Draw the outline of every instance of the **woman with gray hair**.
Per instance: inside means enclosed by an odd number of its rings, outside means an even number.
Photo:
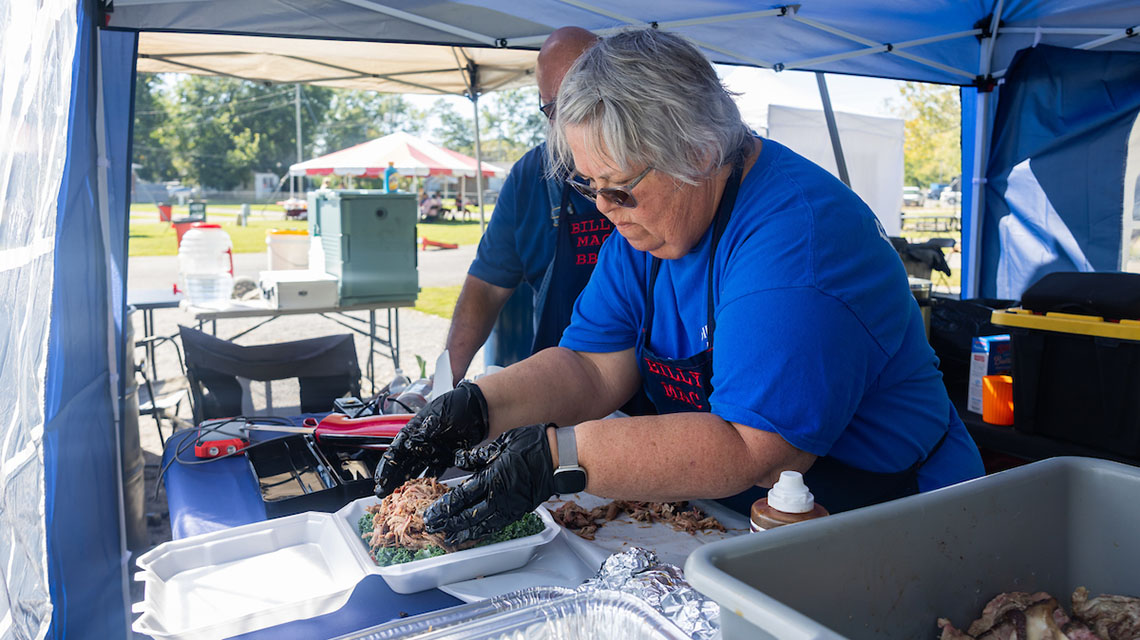
[[[382,496],[420,472],[438,473],[454,462],[477,473],[428,509],[424,522],[456,542],[485,534],[519,517],[554,494],[582,491],[613,498],[660,501],[725,497],[774,484],[783,470],[800,470],[822,506],[840,511],[932,489],[982,475],[980,455],[947,396],[901,263],[868,207],[832,175],[777,143],[753,136],[708,60],[681,38],[649,28],[605,37],[580,57],[560,86],[550,141],[553,163],[572,172],[571,186],[594,201],[619,232],[604,243],[591,279],[558,346],[437,398],[402,430],[378,468],[377,490]],[[661,415],[601,420],[643,387]]]

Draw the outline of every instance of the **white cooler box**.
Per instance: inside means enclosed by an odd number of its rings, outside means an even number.
[[[281,309],[331,308],[337,306],[338,298],[338,277],[323,272],[308,270],[276,270],[260,272],[260,284],[263,299],[270,308]]]

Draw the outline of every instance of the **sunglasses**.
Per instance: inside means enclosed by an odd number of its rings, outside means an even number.
[[[539,109],[548,120],[553,120],[555,113],[556,99],[544,104],[541,101],[541,96]]]
[[[654,168],[650,165],[630,183],[620,187],[611,187],[596,189],[588,184],[572,176],[566,180],[578,193],[596,203],[598,195],[602,196],[617,206],[625,208],[634,208],[638,206],[636,200],[632,194],[633,188]]]

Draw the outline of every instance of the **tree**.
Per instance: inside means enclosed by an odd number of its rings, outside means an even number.
[[[171,152],[174,167],[189,183],[226,190],[249,184],[253,171],[266,170],[281,174],[297,161],[294,87],[290,85],[269,85],[221,77],[186,76],[175,85],[168,111],[170,118],[160,129],[158,136],[162,145]],[[312,132],[324,116],[331,98],[331,89],[310,86],[301,88],[305,107],[301,110],[302,130]],[[310,154],[314,144],[313,137],[302,134],[303,156]]]
[[[461,115],[450,103],[440,100],[433,105],[432,111],[440,122],[440,126],[433,130],[434,141],[448,149],[471,156],[475,154],[474,123],[473,119]]]
[[[401,94],[381,94],[369,91],[333,90],[331,101],[324,119],[317,129],[315,155],[320,155],[359,144],[378,137],[400,131],[415,135],[421,135],[425,127],[426,114],[412,106]]]
[[[545,139],[546,119],[538,109],[538,88],[528,87],[497,92],[480,98],[481,150],[486,161],[513,162]],[[440,122],[440,126],[433,130],[434,141],[447,148],[472,156],[475,152],[474,125],[473,118],[463,115],[450,103],[440,100],[434,105],[432,111]]]
[[[546,117],[538,110],[539,100],[537,87],[527,87],[497,92],[481,112],[481,117],[486,123],[484,129],[489,140],[500,143],[491,147],[491,151],[484,147],[484,155],[488,160],[513,161],[522,156],[528,150],[546,139]]]
[[[906,119],[905,125],[904,160],[905,171],[904,182],[911,185],[926,186],[932,183],[946,183],[961,173],[960,106],[957,88],[923,83],[908,82],[899,88],[907,106],[898,110]]]
[[[135,86],[134,138],[132,148],[133,162],[139,165],[137,172],[140,178],[149,182],[159,182],[176,176],[171,151],[162,145],[159,128],[168,120],[168,100],[163,89],[164,83],[162,77],[156,74],[139,74]]]

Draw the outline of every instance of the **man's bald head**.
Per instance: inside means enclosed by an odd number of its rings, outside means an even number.
[[[585,29],[579,27],[569,26],[557,29],[547,38],[539,52],[536,68],[536,78],[540,93],[540,99],[543,104],[553,101],[557,95],[558,89],[566,73],[581,54],[598,40],[597,36]]]

